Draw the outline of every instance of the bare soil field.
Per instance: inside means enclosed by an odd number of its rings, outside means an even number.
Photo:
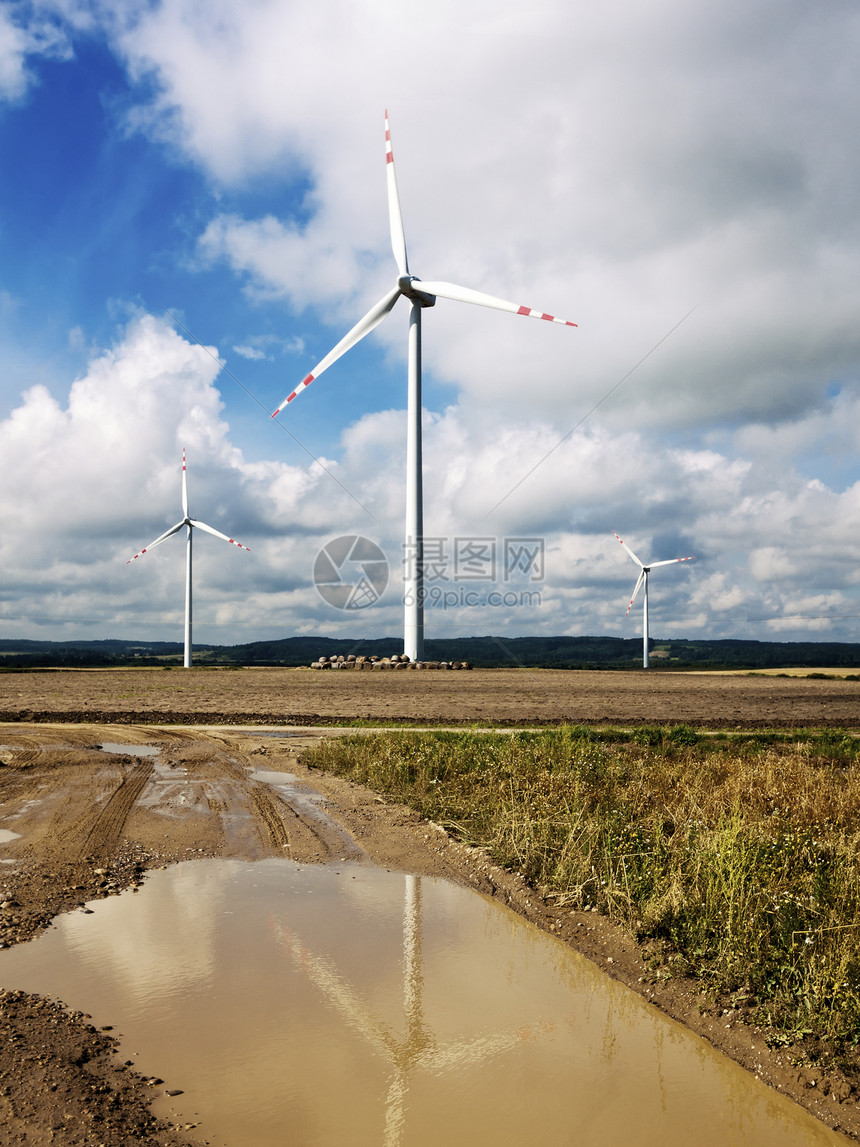
[[[2,846],[0,877],[0,946],[25,943],[63,912],[84,910],[85,902],[141,885],[147,870],[191,857],[283,857],[320,864],[343,857],[422,874],[445,876],[496,897],[574,947],[775,1087],[795,1098],[830,1126],[860,1139],[858,1095],[845,1078],[792,1064],[786,1052],[767,1047],[766,1034],[744,1024],[737,1012],[704,1000],[693,983],[655,981],[630,938],[597,915],[561,909],[413,813],[366,789],[302,765],[304,748],[336,730],[308,726],[357,719],[415,724],[434,721],[496,725],[556,723],[686,723],[715,728],[858,727],[860,683],[830,680],[532,671],[325,673],[296,670],[27,672],[0,676],[0,826],[20,835]],[[176,1145],[205,1143],[205,1127],[177,1126],[152,1118],[147,1104],[165,1085],[142,1078],[116,1056],[112,1034],[94,1029],[86,1016],[4,984],[0,989],[0,1123],[4,1144]],[[294,775],[295,801],[250,776],[259,768]],[[308,814],[308,793],[322,796],[321,815]],[[140,757],[134,746],[158,747],[158,757]],[[263,736],[253,726],[278,725],[279,736]]]
[[[433,723],[499,726],[539,724],[685,724],[711,728],[860,727],[860,680],[662,672],[658,671],[616,672],[508,669],[463,671],[316,671],[297,669],[157,669],[153,670],[38,671],[0,675],[0,721],[90,721],[174,724],[261,724],[284,725],[335,724],[340,720],[410,724]]]

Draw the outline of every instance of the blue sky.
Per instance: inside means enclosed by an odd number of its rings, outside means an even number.
[[[639,634],[639,613],[624,617],[636,572],[610,533],[615,529],[644,560],[695,554],[696,562],[657,571],[652,582],[652,635],[860,641],[860,473],[858,132],[860,94],[855,65],[860,18],[851,4],[657,2],[645,12],[628,0],[603,5],[442,0],[426,10],[383,0],[358,5],[322,0],[311,9],[286,0],[115,3],[110,0],[40,0],[0,5],[0,138],[6,175],[0,186],[0,444],[5,486],[0,513],[0,637],[180,637],[182,548],[174,539],[130,567],[125,560],[178,519],[180,451],[187,445],[192,513],[252,547],[249,556],[205,537],[196,548],[196,637],[226,643],[311,632],[377,636],[400,633],[399,577],[403,512],[406,303],[272,422],[267,414],[394,281],[386,208],[383,113],[389,107],[411,269],[425,279],[447,279],[578,321],[577,331],[442,300],[424,317],[426,530],[448,557],[438,583],[459,596],[428,612],[427,634]],[[332,538],[357,532],[381,544],[393,569],[387,593],[375,606],[348,614],[330,607],[312,587],[313,559]],[[541,537],[546,559],[536,598],[499,607],[485,602],[492,588],[508,589],[499,567],[466,605],[453,562],[463,538]]]
[[[2,228],[4,289],[16,302],[4,339],[10,369],[26,387],[33,357],[22,348],[39,344],[52,391],[60,399],[67,393],[70,379],[85,371],[94,348],[110,346],[124,317],[136,308],[152,314],[174,313],[196,337],[238,363],[243,361],[230,344],[246,346],[269,335],[280,345],[291,339],[283,333],[285,306],[278,302],[248,306],[236,278],[203,266],[196,250],[202,220],[235,207],[300,217],[305,183],[263,178],[240,191],[216,186],[200,169],[182,161],[174,149],[130,130],[125,119],[135,100],[124,72],[103,41],[85,38],[74,43],[74,60],[47,60],[38,65],[23,103],[6,109],[0,123],[3,154],[15,157],[14,173],[4,188]],[[285,375],[283,366],[268,372],[257,364],[241,367],[262,402],[270,404]],[[242,447],[253,456],[258,438],[252,429],[259,413],[250,401],[236,404],[230,416],[251,421]],[[14,387],[4,390],[5,414],[17,403]],[[229,403],[238,396],[224,380],[224,398]]]

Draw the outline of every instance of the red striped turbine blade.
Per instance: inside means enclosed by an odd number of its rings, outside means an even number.
[[[395,287],[366,314],[315,367],[283,401],[271,416],[273,418],[325,370],[354,345],[374,329],[392,309],[401,294],[399,287]]]
[[[451,300],[470,303],[521,315],[540,318],[563,325],[575,327],[579,325],[567,320],[474,290],[443,281],[427,281],[421,280],[419,285],[422,292]]]

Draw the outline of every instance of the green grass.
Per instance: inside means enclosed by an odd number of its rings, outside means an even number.
[[[572,727],[507,735],[466,732],[394,732],[324,741],[305,760],[396,797],[467,842],[485,848],[494,861],[520,873],[561,905],[597,909],[631,929],[650,953],[662,952],[663,968],[697,977],[713,995],[747,1000],[749,1017],[789,1036],[810,1032],[847,1051],[860,1043],[860,741],[841,732],[706,736],[686,726],[594,730]]]

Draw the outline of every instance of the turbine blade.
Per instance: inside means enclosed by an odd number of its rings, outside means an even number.
[[[613,530],[613,534],[630,557],[644,570],[644,565],[622,539]]]
[[[214,536],[224,540],[239,548],[250,552],[249,547],[245,546],[203,522],[198,520],[190,519],[190,526],[198,528]]]
[[[640,588],[645,579],[645,569],[643,568],[640,572],[629,604],[625,616],[627,616],[632,608]]]
[[[401,293],[399,287],[395,287],[361,319],[282,402],[271,416],[273,418],[325,370],[354,345],[374,329],[392,309]]]
[[[385,114],[385,132],[387,184],[390,231],[393,252],[400,276],[409,275],[405,237],[397,185],[387,108]]]
[[[165,540],[180,530],[186,523],[186,518],[178,523],[160,536],[154,541],[133,556],[133,558],[128,560],[125,564],[129,564],[147,552],[160,544]]]
[[[182,507],[184,517],[188,517],[188,503],[187,480],[186,457],[186,448],[183,448],[182,471]]]
[[[576,323],[477,291],[441,281],[431,282],[422,280],[417,284],[422,292],[456,301],[471,303],[522,315],[538,318],[564,325],[576,327]]]
[[[691,556],[689,557],[682,557],[654,562],[651,563],[649,568],[653,568],[692,560],[696,559]]]

